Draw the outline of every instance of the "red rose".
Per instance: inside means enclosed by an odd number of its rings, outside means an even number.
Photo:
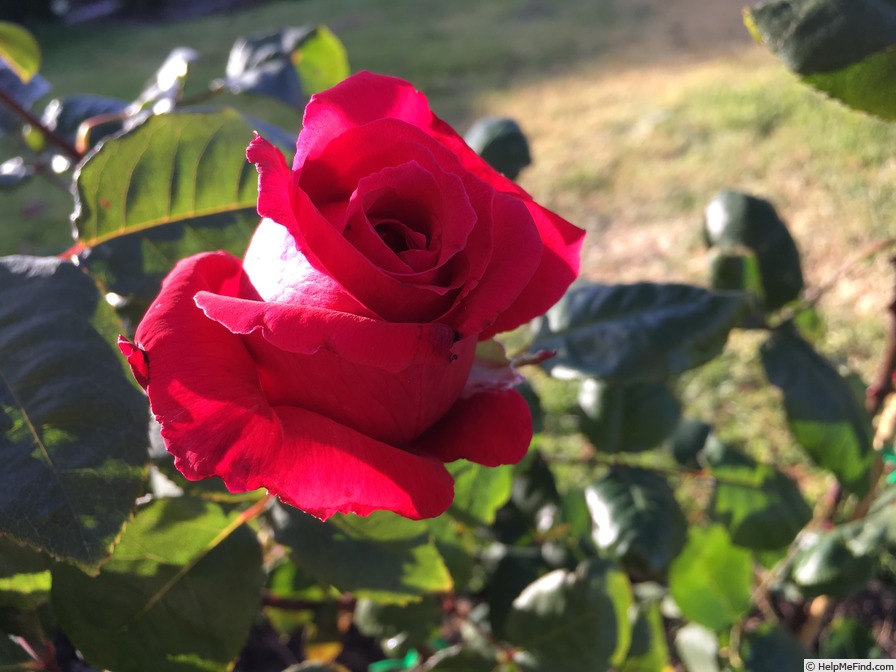
[[[310,100],[291,172],[279,151],[258,136],[246,152],[260,173],[258,211],[263,218],[243,262],[225,253],[200,254],[178,263],[136,332],[137,349],[126,342],[121,345],[138,380],[145,386],[167,447],[187,479],[220,476],[232,492],[264,487],[286,502],[323,519],[339,511],[365,514],[384,508],[414,519],[439,515],[452,503],[453,482],[443,463],[463,458],[488,466],[517,462],[527,451],[532,423],[525,400],[503,380],[471,376],[477,342],[531,320],[556,302],[576,276],[582,231],[533,202],[529,195],[487,166],[448,125],[433,115],[424,96],[402,80],[362,72]]]

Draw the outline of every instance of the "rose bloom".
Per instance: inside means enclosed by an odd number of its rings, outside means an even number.
[[[323,519],[337,512],[365,515],[383,508],[413,519],[438,516],[453,500],[453,481],[444,463],[463,458],[487,466],[517,463],[527,451],[532,432],[528,404],[503,376],[474,365],[477,343],[533,319],[558,300],[577,274],[582,231],[534,202],[530,196],[481,160],[448,125],[433,114],[424,96],[403,80],[362,72],[315,96],[307,106],[292,171],[277,148],[258,136],[246,152],[259,171],[259,226],[242,261],[224,252],[200,254],[178,262],[136,331],[135,347],[123,339],[121,346],[138,381],[146,388],[166,446],[183,476],[193,480],[218,475],[234,493],[264,487],[285,502]]]

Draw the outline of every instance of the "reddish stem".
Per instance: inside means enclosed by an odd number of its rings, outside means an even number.
[[[43,122],[22,106],[4,90],[0,87],[0,101],[8,108],[20,118],[28,124],[39,129],[42,134],[53,144],[57,146],[62,152],[75,162],[79,161],[82,158],[82,154],[64,138],[53,130],[45,126]]]

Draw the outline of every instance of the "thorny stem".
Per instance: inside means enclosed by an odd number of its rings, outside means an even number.
[[[53,144],[57,147],[73,161],[76,162],[82,158],[82,154],[65,139],[55,131],[47,127],[43,122],[22,106],[4,90],[0,87],[0,100],[3,104],[20,118],[28,124],[39,129],[42,134]]]

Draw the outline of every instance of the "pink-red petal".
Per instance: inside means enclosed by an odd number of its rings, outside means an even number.
[[[331,353],[352,363],[375,367],[394,372],[423,363],[446,364],[453,359],[452,348],[456,340],[454,330],[444,324],[434,323],[392,323],[300,304],[258,301],[220,295],[207,291],[199,291],[195,298],[196,305],[211,319],[225,326],[232,333],[246,335],[259,330],[266,341],[278,349],[289,353],[312,355],[322,350]]]
[[[447,462],[459,459],[465,459],[487,466],[497,466],[505,464],[517,464],[527,452],[532,436],[532,418],[527,402],[515,389],[496,388],[486,390],[458,400],[439,422],[414,442],[414,448],[422,454],[430,455]]]
[[[440,514],[452,500],[451,478],[438,460],[378,442],[323,416],[301,409],[272,407],[264,395],[258,379],[258,369],[242,338],[204,315],[192,299],[200,291],[236,294],[247,286],[238,260],[223,253],[197,255],[180,262],[166,279],[161,292],[138,329],[136,339],[148,362],[147,388],[153,412],[162,426],[162,435],[179,471],[192,480],[218,475],[233,492],[263,487],[322,519],[336,512],[368,513],[377,509],[387,509],[415,519]]]

